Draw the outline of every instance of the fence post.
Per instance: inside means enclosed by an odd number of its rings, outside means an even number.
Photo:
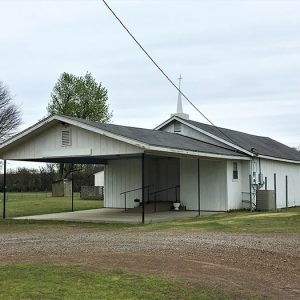
[[[265,177],[265,190],[267,190],[267,185],[268,181],[267,183],[267,177]]]
[[[145,183],[145,175],[144,177],[145,169],[144,171],[145,167],[144,165],[145,161],[145,155],[146,154],[142,153],[142,223],[145,224],[145,197],[144,193],[145,185],[144,187]]]
[[[6,217],[6,190],[7,186],[6,188],[6,181],[7,177],[6,179],[7,174],[6,169],[7,165],[6,164],[6,160],[4,160],[4,169],[3,186],[3,219],[7,218]]]
[[[124,194],[124,199],[125,203],[124,206],[126,212],[126,204],[127,198],[126,200],[127,195],[126,191]]]
[[[288,210],[288,176],[286,176],[286,210]]]
[[[74,188],[74,166],[72,163],[72,176],[71,180],[72,178],[71,185],[71,193],[72,209],[72,213],[74,210],[74,190],[73,192]]]
[[[274,191],[275,205],[275,210],[277,210],[277,177],[275,172],[274,175]]]
[[[201,209],[200,204],[200,161],[198,158],[198,216],[200,216]]]
[[[253,175],[249,174],[249,195],[250,207],[250,211],[252,211],[252,176]]]

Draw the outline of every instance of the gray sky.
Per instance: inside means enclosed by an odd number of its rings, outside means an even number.
[[[291,146],[300,145],[300,1],[250,1],[144,0],[106,0],[174,81],[182,73],[183,78],[182,89],[199,108],[219,126],[271,137]],[[100,0],[70,1],[28,1],[0,0],[0,80],[8,85],[17,102],[22,107],[24,123],[21,128],[26,128],[46,115],[46,108],[52,88],[60,74],[65,71],[82,76],[87,70],[108,89],[110,107],[114,112],[113,123],[152,128],[168,118],[176,107],[177,93],[146,58],[112,16]],[[192,109],[188,103],[184,102],[184,109],[193,120],[204,121],[199,114]]]

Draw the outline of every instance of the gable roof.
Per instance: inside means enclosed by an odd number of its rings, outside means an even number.
[[[111,124],[96,122],[78,118],[66,116],[62,116],[67,119],[68,119],[109,132],[113,134],[127,138],[147,144],[153,146],[161,147],[166,148],[183,150],[215,154],[246,157],[246,155],[229,146],[222,147],[195,139],[178,134],[155,130],[135,127],[126,126]]]
[[[15,145],[22,145],[23,141],[37,134],[42,134],[47,128],[52,126],[54,122],[59,122],[69,124],[75,126],[130,144],[144,149],[149,153],[156,152],[175,153],[179,155],[197,156],[201,156],[217,158],[240,159],[247,160],[251,159],[248,156],[227,145],[219,146],[188,137],[183,136],[175,133],[171,133],[149,129],[101,123],[62,115],[54,115],[44,119],[9,139],[0,145],[0,155],[13,149]]]
[[[249,153],[253,147],[257,152],[259,156],[265,156],[285,160],[300,161],[300,152],[277,141],[268,137],[254,135],[221,127],[217,127],[221,130],[221,132],[215,127],[209,124],[201,123],[196,121],[183,119],[177,116],[176,119],[188,125],[188,124],[223,140],[231,144],[235,143],[234,144],[239,147],[244,149]],[[172,118],[168,121],[170,122],[173,120]]]

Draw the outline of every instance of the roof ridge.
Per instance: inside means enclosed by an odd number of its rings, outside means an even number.
[[[119,126],[125,128],[129,128],[145,130],[158,133],[163,135],[167,135],[178,136],[183,137],[187,139],[192,140],[199,142],[201,142],[205,144],[210,145],[227,150],[232,151],[239,153],[243,153],[240,151],[238,151],[232,147],[227,147],[214,144],[206,141],[200,140],[199,139],[176,133],[163,131],[152,129],[137,127],[122,125],[108,123],[104,123],[95,121],[92,121],[80,118],[74,117],[68,117],[74,119],[81,121],[85,121],[92,122],[98,124],[102,124],[110,126]],[[122,134],[119,135],[123,136]]]
[[[217,126],[213,126],[209,124],[200,122],[193,120],[188,120],[178,117],[179,118],[184,121],[189,122],[193,122],[203,125],[208,126],[212,128],[217,127],[223,130],[227,130],[230,131],[244,134],[256,137],[267,138],[271,138],[269,137],[260,135],[256,135],[249,133],[241,131],[228,128]]]

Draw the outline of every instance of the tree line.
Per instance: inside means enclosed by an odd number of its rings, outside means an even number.
[[[9,170],[7,173],[7,192],[52,192],[52,183],[60,179],[59,171],[56,165],[47,164],[47,167],[40,167],[39,169],[19,168],[16,170]],[[94,174],[104,169],[100,166],[92,165],[86,165],[81,167],[78,164],[75,171],[70,173],[68,177],[70,180],[73,175],[74,192],[80,192],[81,186],[90,186],[94,185]],[[0,173],[0,185],[2,191],[3,189],[3,183],[4,175]]]

